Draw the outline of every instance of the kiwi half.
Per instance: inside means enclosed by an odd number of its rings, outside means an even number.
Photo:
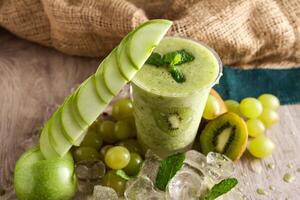
[[[248,138],[248,132],[246,124],[243,119],[234,113],[228,112],[221,115],[215,119],[209,122],[201,133],[200,138],[200,145],[202,153],[206,155],[210,152],[216,152],[221,153],[225,155],[232,160],[238,160],[241,156],[245,150]]]
[[[156,109],[152,109],[153,114],[156,125],[164,132],[170,135],[171,136],[175,136],[181,132],[182,131],[186,129],[192,120],[192,111],[190,108],[186,107],[166,107],[168,108]]]

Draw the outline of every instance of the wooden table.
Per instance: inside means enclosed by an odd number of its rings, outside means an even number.
[[[13,190],[12,175],[15,163],[19,156],[29,147],[33,144],[38,143],[37,130],[48,118],[55,109],[58,104],[62,103],[64,99],[73,87],[80,83],[98,67],[99,59],[83,58],[65,55],[55,50],[40,46],[15,37],[6,31],[0,29],[0,86],[1,90],[0,99],[0,190],[5,189],[5,194],[0,197],[2,200],[16,199]],[[300,135],[299,131],[300,127],[300,105],[294,105],[292,106],[282,106],[279,110],[281,120],[280,124],[273,127],[267,133],[274,141],[276,145],[276,149],[272,156],[262,160],[258,160],[253,162],[253,158],[247,153],[237,164],[236,174],[240,182],[240,187],[249,199],[257,200],[286,199],[296,200],[300,199]],[[283,181],[283,176],[287,171],[295,175],[295,181],[291,183],[287,183]],[[257,188],[264,188],[268,195],[260,195],[256,193]],[[275,164],[275,168],[271,169],[266,166],[269,164]],[[275,187],[275,190],[269,189]]]

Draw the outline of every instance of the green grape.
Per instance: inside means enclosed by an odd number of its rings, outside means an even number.
[[[214,119],[215,118],[219,115],[221,111],[221,107],[218,101],[214,96],[210,95],[209,95],[207,100],[203,114],[203,118],[207,119],[208,120]]]
[[[102,147],[100,151],[100,153],[104,158],[105,156],[105,155],[108,150],[109,149],[113,147],[113,145],[106,145]]]
[[[273,110],[267,108],[265,109],[264,109],[260,116],[257,118],[259,119],[263,122],[266,128],[268,128],[274,124],[278,123],[279,121],[279,117],[277,113]]]
[[[109,148],[105,155],[105,161],[106,165],[112,169],[121,169],[125,167],[126,167],[130,160],[130,152],[124,147],[120,146],[117,146]]]
[[[260,158],[261,158],[271,155],[275,147],[274,143],[268,138],[266,136],[262,135],[253,139],[250,143],[248,147],[249,152],[254,156]]]
[[[246,123],[248,130],[248,134],[253,137],[256,137],[264,133],[266,128],[265,127],[265,126],[262,121],[261,121],[258,119],[249,119],[249,121],[248,119]]]
[[[104,120],[100,125],[99,123],[98,130],[99,132],[105,142],[109,143],[113,143],[117,141],[117,140],[114,133],[115,123],[112,121],[108,120]]]
[[[125,120],[121,120],[117,122],[116,123],[114,129],[115,137],[119,140],[127,139],[128,138],[132,136],[134,131],[134,130],[130,124],[126,121]]]
[[[226,99],[225,104],[228,110],[228,112],[232,112],[236,114],[241,115],[240,111],[239,110],[239,103],[237,101],[233,100],[227,100]]]
[[[132,117],[130,117],[123,120],[130,124],[131,127],[133,131],[131,132],[131,136],[129,137],[135,137],[136,135],[136,128],[135,119],[132,115]]]
[[[258,99],[262,104],[264,108],[268,108],[273,110],[277,110],[280,105],[280,103],[279,99],[275,96],[271,94],[263,94],[259,96]]]
[[[112,111],[112,115],[115,119],[119,120],[134,116],[133,115],[133,106],[131,100],[129,98],[125,98],[116,102],[113,106]]]
[[[110,170],[103,178],[101,181],[101,185],[113,188],[116,192],[117,192],[118,196],[123,196],[124,194],[125,189],[126,185],[126,180],[121,177],[117,175],[115,170]]]
[[[256,118],[262,113],[263,109],[262,105],[258,100],[254,98],[249,97],[244,99],[243,99],[240,104],[239,107],[240,112],[246,117],[249,118]]]
[[[91,147],[78,147],[80,148],[76,148],[73,152],[73,157],[76,163],[77,162],[85,160],[96,160],[100,159],[100,156],[96,149],[95,149]]]
[[[97,132],[93,130],[89,130],[87,134],[81,143],[80,146],[87,146],[95,148],[97,150],[99,150],[101,147],[103,143],[103,141],[101,135],[97,133]]]
[[[97,119],[91,126],[90,124],[89,130],[97,131],[98,127],[102,122],[104,120],[100,119]]]
[[[140,169],[142,165],[143,161],[140,155],[136,153],[130,153],[130,160],[127,166],[123,169],[126,173],[126,174],[130,176],[134,176],[137,175],[140,170]]]
[[[101,148],[99,154],[100,152],[100,156],[101,160],[103,160],[104,162],[105,158],[105,155],[109,148],[110,150],[110,148],[114,146],[112,145],[106,145]]]
[[[127,140],[123,140],[119,142],[118,143],[119,146],[123,146],[129,150],[129,152],[134,153],[140,154],[140,156],[143,152],[142,149],[140,145],[136,140],[132,139],[125,139]]]

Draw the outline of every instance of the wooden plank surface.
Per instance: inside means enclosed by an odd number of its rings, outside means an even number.
[[[19,39],[3,30],[0,30],[0,86],[1,90],[0,99],[0,193],[3,188],[6,194],[0,196],[2,200],[16,199],[13,191],[12,180],[12,174],[16,160],[24,150],[37,142],[37,130],[47,119],[55,109],[57,105],[61,103],[72,88],[82,81],[90,74],[94,72],[99,63],[99,59],[82,58],[78,57],[68,56],[51,49],[44,47]],[[279,110],[281,120],[280,124],[275,126],[266,133],[275,141],[276,149],[274,153],[271,157],[253,162],[253,158],[246,154],[237,164],[236,174],[240,182],[240,187],[250,200],[267,200],[276,199],[283,200],[287,199],[294,200],[300,199],[300,155],[299,151],[300,147],[300,105],[295,105],[291,106],[282,106]],[[282,178],[286,172],[292,173],[295,177],[295,181],[291,183],[284,182]],[[259,195],[255,192],[257,188],[264,188],[268,195]],[[269,164],[275,164],[274,170],[266,167]],[[274,192],[269,188],[275,187]]]

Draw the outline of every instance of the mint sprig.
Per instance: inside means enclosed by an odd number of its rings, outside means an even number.
[[[126,172],[121,169],[116,171],[116,175],[117,175],[122,178],[128,181],[129,180],[132,178],[126,174]]]
[[[214,200],[220,196],[227,193],[228,192],[238,184],[238,182],[236,178],[228,178],[221,181],[221,182],[213,186],[212,188],[205,197],[200,199],[201,200]]]
[[[193,61],[195,58],[194,56],[183,49],[167,53],[163,56],[158,53],[154,52],[152,53],[146,62],[146,64],[153,65],[159,67],[168,66],[169,71],[174,80],[179,83],[182,83],[186,81],[186,79],[183,73],[177,66],[185,63]]]
[[[167,157],[167,158],[161,161],[158,173],[156,177],[155,186],[159,189],[163,191],[165,191],[168,183],[174,176],[182,167],[185,159],[185,155],[182,153],[178,153]]]

